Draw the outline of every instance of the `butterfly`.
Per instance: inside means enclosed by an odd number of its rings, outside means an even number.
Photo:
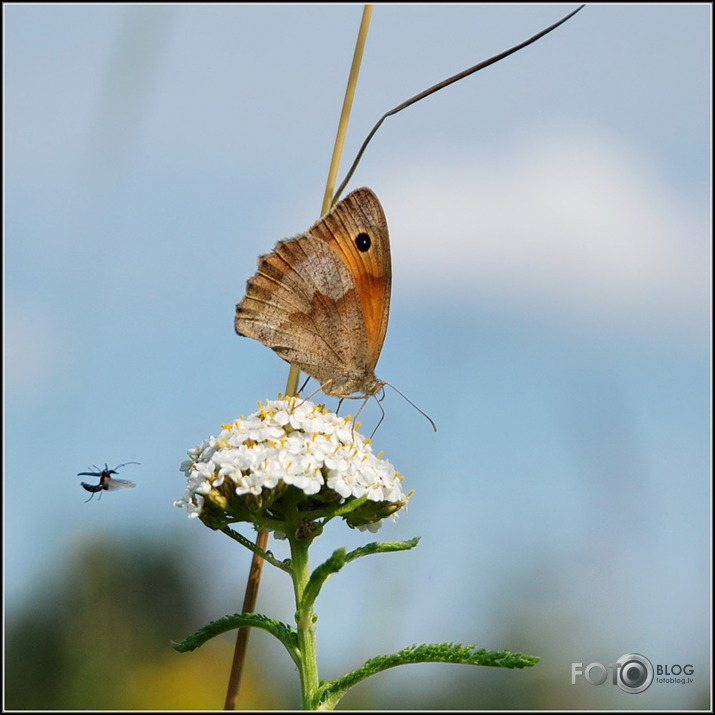
[[[378,392],[386,383],[375,376],[375,369],[387,331],[391,286],[391,266],[388,227],[383,209],[375,193],[368,188],[359,188],[349,194],[305,232],[293,238],[278,242],[271,253],[259,257],[257,273],[247,281],[246,295],[236,307],[235,329],[238,334],[256,339],[273,349],[280,357],[317,380],[326,394],[344,398],[354,395],[368,397]]]
[[[109,469],[106,463],[103,470],[93,465],[94,472],[88,472],[78,473],[78,476],[86,476],[99,477],[100,481],[95,485],[81,482],[81,486],[87,491],[92,493],[86,501],[90,501],[96,492],[100,492],[104,490],[112,490],[122,488],[132,488],[136,486],[134,482],[127,480],[111,478],[111,475],[116,474],[118,469],[129,464],[140,464],[137,462],[129,462],[118,465],[113,469]],[[101,500],[101,492],[99,497]]]

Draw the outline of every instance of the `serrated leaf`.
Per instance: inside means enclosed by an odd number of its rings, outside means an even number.
[[[413,645],[393,654],[378,656],[367,661],[359,668],[335,680],[324,683],[318,693],[316,707],[322,709],[333,708],[348,689],[370,676],[396,666],[415,663],[438,662],[508,668],[518,668],[531,667],[539,663],[539,658],[505,650],[498,651],[476,650],[476,645],[446,643]]]
[[[378,553],[388,553],[412,549],[418,544],[420,536],[406,541],[392,542],[373,542],[347,553],[344,548],[338,549],[324,562],[315,568],[311,575],[304,593],[303,604],[312,606],[325,582],[332,574],[336,573],[346,564],[360,557]]]
[[[285,646],[292,658],[296,660],[298,649],[298,638],[296,632],[286,624],[261,614],[251,613],[226,615],[222,618],[211,622],[179,642],[171,642],[171,646],[179,652],[190,652],[201,646],[210,639],[228,631],[243,627],[259,628],[272,634]]]

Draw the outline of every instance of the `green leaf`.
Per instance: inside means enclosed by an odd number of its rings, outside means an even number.
[[[476,645],[445,643],[410,646],[394,654],[378,656],[367,661],[358,669],[337,679],[323,683],[317,694],[316,709],[332,709],[349,688],[370,676],[396,666],[414,663],[439,662],[507,668],[521,668],[534,666],[540,658],[504,650],[500,651],[476,650]]]
[[[348,554],[345,559],[346,563],[354,560],[360,557],[376,553],[387,553],[412,549],[419,543],[421,537],[415,537],[407,541],[391,542],[372,542],[356,549]]]
[[[324,562],[315,568],[311,575],[304,593],[302,605],[312,607],[325,581],[333,574],[337,572],[347,563],[363,556],[378,553],[387,553],[406,550],[413,548],[418,544],[420,538],[416,537],[407,541],[393,542],[373,542],[347,553],[344,548],[338,549]]]
[[[272,634],[285,646],[294,661],[299,657],[298,650],[298,637],[296,632],[286,624],[261,614],[251,613],[226,615],[222,618],[211,622],[179,642],[171,642],[172,647],[179,652],[190,652],[201,646],[210,639],[223,633],[242,627],[250,627],[259,628]]]

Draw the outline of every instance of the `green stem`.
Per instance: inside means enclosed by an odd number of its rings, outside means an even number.
[[[292,565],[292,574],[296,603],[296,620],[299,648],[299,667],[303,709],[313,709],[317,700],[319,682],[315,636],[315,625],[316,617],[313,611],[313,599],[305,597],[310,578],[308,559],[308,547],[310,542],[289,537],[291,546]],[[364,8],[339,123],[321,211],[321,216],[327,212],[335,199],[333,192],[349,117],[373,7],[368,4]],[[296,394],[299,372],[295,366],[291,366],[286,391],[289,395]]]
[[[290,564],[279,560],[274,557],[271,551],[266,551],[260,548],[260,547],[244,537],[239,533],[233,530],[228,525],[220,530],[225,534],[250,550],[259,557],[274,566],[286,572],[290,572]]]
[[[308,543],[302,540],[291,538],[290,542],[292,562],[292,573],[296,606],[296,622],[300,657],[298,662],[302,697],[302,709],[313,709],[317,696],[319,682],[315,633],[315,625],[316,617],[312,609],[313,601],[304,598],[310,575],[308,555]]]

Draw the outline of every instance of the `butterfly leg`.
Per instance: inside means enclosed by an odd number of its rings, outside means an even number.
[[[385,412],[382,406],[381,402],[382,400],[376,396],[375,397],[376,401],[381,412],[381,416],[378,422],[370,436],[370,439],[372,439],[377,431],[382,422],[385,418]],[[384,398],[384,391],[383,396]]]
[[[320,386],[306,397],[299,402],[297,406],[301,405],[305,402],[309,400],[315,395],[322,390],[324,391],[326,387],[331,385],[333,380],[329,380]]]
[[[305,380],[299,389],[297,394],[299,394],[303,392],[307,385],[310,379],[310,375],[307,375]]]

